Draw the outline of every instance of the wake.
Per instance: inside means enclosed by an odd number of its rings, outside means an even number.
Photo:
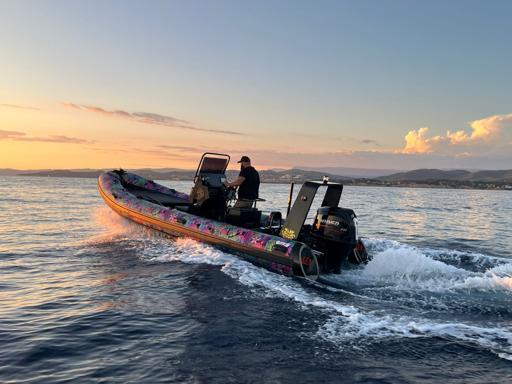
[[[289,300],[308,310],[318,311],[327,315],[328,320],[318,328],[313,336],[343,348],[347,348],[392,338],[421,338],[438,337],[456,340],[483,348],[504,359],[512,360],[512,326],[510,309],[512,302],[512,261],[483,254],[463,252],[457,250],[420,248],[384,239],[371,239],[366,242],[373,259],[365,266],[344,270],[341,275],[327,276],[342,288],[318,290],[299,280],[285,277],[255,266],[230,254],[188,238],[173,239],[123,219],[105,207],[95,212],[95,224],[106,229],[103,233],[86,240],[88,245],[107,244],[111,242],[135,241],[140,245],[136,252],[143,262],[180,262],[190,264],[207,264],[219,266],[221,271],[258,294]]]

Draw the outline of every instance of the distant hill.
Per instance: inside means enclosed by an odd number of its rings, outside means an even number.
[[[259,171],[261,181],[269,183],[285,183],[294,182],[301,183],[307,180],[321,180],[325,175],[329,176],[331,181],[349,181],[351,178],[314,171],[310,171],[299,169],[292,169],[288,170],[263,170]],[[126,170],[140,175],[146,178],[156,180],[192,180],[196,170],[170,170],[136,169],[130,170]],[[97,178],[104,170],[45,170],[43,171],[33,171],[16,174],[23,176],[56,177],[89,178]],[[228,170],[227,175],[230,180],[235,179],[240,172],[237,170]],[[17,173],[9,173],[12,175]]]
[[[471,180],[476,181],[494,182],[498,181],[502,181],[512,183],[512,170],[498,170],[494,171],[490,170],[488,171],[478,171],[471,174]]]
[[[8,168],[0,168],[0,175],[5,175],[10,176],[26,174],[26,173],[41,172],[48,171],[46,170],[20,170]]]
[[[164,170],[140,169],[126,170],[140,175],[148,179],[152,179],[169,180],[167,179],[177,180],[192,179],[195,171],[187,170],[180,170],[172,171]],[[85,178],[97,178],[105,170],[47,170],[45,171],[37,171],[19,174],[19,175],[24,176],[55,177]]]
[[[352,179],[347,177],[316,171],[311,171],[300,169],[291,169],[287,170],[279,171],[269,170],[265,170],[259,171],[260,175],[261,182],[280,182],[284,183],[295,182],[302,182],[308,180],[322,180],[324,176],[329,176],[331,181],[347,181]],[[239,172],[235,171],[235,176]]]
[[[420,169],[412,171],[396,173],[391,175],[376,178],[379,180],[392,182],[405,181],[420,181],[424,182],[429,181],[453,181],[484,182],[512,182],[512,170],[479,171],[473,172],[465,170],[450,170],[448,171],[436,169]]]
[[[460,180],[465,177],[471,174],[471,171],[461,170],[453,170],[447,171],[436,169],[418,169],[412,171],[395,173],[387,176],[378,177],[377,179],[381,180],[390,181],[418,181],[441,180]]]
[[[86,170],[82,171],[60,170],[46,170],[42,171],[33,171],[16,174],[22,176],[28,176],[51,177],[66,177],[87,178],[97,178],[102,171],[100,170]]]
[[[323,172],[327,174],[337,175],[341,175],[345,177],[352,178],[372,178],[394,174],[400,172],[399,170],[395,169],[371,169],[361,168],[339,167],[320,167],[300,166],[299,168],[311,171]]]
[[[416,169],[412,171],[395,173],[387,176],[373,177],[348,177],[326,172],[295,168],[286,170],[272,169],[259,171],[261,181],[265,183],[302,183],[307,180],[321,180],[325,176],[329,176],[330,181],[341,182],[346,185],[400,187],[443,188],[497,189],[512,190],[512,170],[469,171],[463,170]],[[50,177],[97,178],[103,170],[84,169],[86,170],[50,170],[22,171],[10,169],[0,169],[0,175],[8,175]],[[192,181],[195,170],[167,169],[125,169],[129,171],[153,180],[173,180]],[[239,170],[227,170],[227,177],[231,180],[236,179]]]

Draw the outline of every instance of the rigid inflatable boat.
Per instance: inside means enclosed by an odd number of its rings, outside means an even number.
[[[291,205],[292,187],[286,220],[282,220],[282,215],[279,211],[263,212],[256,208],[257,199],[251,208],[233,208],[235,189],[224,187],[225,173],[230,157],[223,154],[205,153],[202,157],[194,177],[194,185],[190,194],[182,193],[132,173],[120,170],[106,172],[99,175],[98,186],[101,196],[114,211],[128,219],[174,236],[187,236],[226,249],[255,264],[285,275],[295,275],[316,281],[321,274],[340,273],[342,263],[346,260],[356,263],[366,262],[367,255],[362,242],[358,237],[356,215],[352,210],[338,207],[343,185],[326,181],[317,182],[309,181],[304,183],[292,207]],[[317,190],[322,186],[326,186],[326,192],[313,224],[304,224]]]

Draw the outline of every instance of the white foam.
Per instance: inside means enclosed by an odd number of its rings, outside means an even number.
[[[357,286],[372,289],[383,289],[405,291],[418,290],[436,292],[448,290],[455,284],[463,282],[469,276],[473,276],[472,272],[443,263],[424,254],[418,249],[405,246],[393,246],[376,254],[364,268],[344,271],[337,279],[340,283],[349,282]]]
[[[267,295],[292,301],[311,310],[316,310],[328,315],[328,321],[319,328],[316,335],[322,339],[340,345],[357,345],[389,338],[444,337],[472,343],[495,353],[502,358],[512,360],[512,331],[492,323],[488,326],[451,322],[386,312],[385,308],[377,310],[367,310],[324,298],[302,286],[297,280],[279,275],[253,265],[234,256],[193,240],[185,238],[179,238],[174,242],[167,239],[157,239],[151,242],[152,252],[143,252],[146,260],[162,262],[177,261],[194,264],[201,263],[221,266],[221,271],[225,273],[242,284],[251,287],[252,292],[264,290]],[[401,244],[397,242],[381,241],[379,245],[381,249],[365,268],[345,272],[340,278],[357,283],[372,284],[375,289],[424,290],[455,289],[496,289],[501,286],[510,291],[512,276],[512,264],[497,266],[483,273],[475,273],[446,264],[427,255],[417,248]],[[141,236],[132,232],[134,228],[125,220],[116,215],[112,220],[111,214],[100,211],[99,216],[110,230],[110,235],[122,233],[126,236]],[[137,225],[136,227],[139,232],[142,228]],[[378,282],[386,284],[379,287]]]
[[[489,269],[482,275],[469,277],[463,282],[459,284],[455,284],[452,288],[461,289],[473,289],[483,291],[502,291],[508,293],[512,293],[512,263],[505,264]]]
[[[438,337],[453,338],[475,344],[492,351],[502,358],[512,360],[512,331],[495,326],[485,327],[468,324],[438,322],[434,320],[418,319],[406,316],[398,316],[379,311],[364,311],[356,307],[325,299],[304,289],[297,281],[280,275],[274,274],[245,262],[233,262],[225,265],[221,270],[249,287],[260,286],[273,292],[275,296],[288,299],[310,308],[315,308],[323,312],[332,314],[329,319],[318,331],[317,335],[323,339],[341,345],[352,341],[358,343],[362,340],[370,342],[392,337],[405,337],[409,338],[426,337]],[[434,266],[431,271],[448,271],[436,263],[431,264],[426,265]]]
[[[467,342],[471,342],[495,353],[505,359],[512,359],[512,331],[495,326],[486,327],[461,323],[449,323],[406,316],[399,316],[387,313],[383,310],[377,311],[365,311],[353,306],[325,299],[305,289],[295,280],[271,273],[247,263],[236,262],[225,265],[222,270],[240,282],[251,287],[260,286],[273,292],[275,296],[292,300],[307,307],[331,314],[329,319],[318,331],[316,335],[327,341],[340,345],[353,342],[357,344],[362,341],[371,342],[388,338],[404,337],[408,338],[427,337],[437,337],[452,338]]]
[[[363,271],[363,275],[374,278],[386,277],[401,278],[413,278],[417,276],[430,276],[449,275],[465,273],[465,271],[438,261],[432,259],[426,256],[416,249],[409,249],[402,247],[385,250],[379,253],[371,260]]]
[[[502,260],[495,266],[482,272],[475,272],[453,266],[432,258],[429,254],[415,247],[392,242],[391,247],[375,254],[368,264],[362,269],[348,270],[336,279],[341,282],[349,282],[368,288],[407,291],[418,291],[441,292],[464,290],[471,290],[488,291],[492,293],[498,290],[512,294],[512,262]]]
[[[474,267],[482,267],[486,268],[508,263],[511,261],[506,258],[493,256],[476,252],[461,251],[452,249],[440,248],[431,248],[427,247],[419,248],[413,245],[406,244],[393,240],[378,238],[368,238],[363,240],[372,255],[386,250],[395,249],[401,249],[416,250],[434,259],[444,262],[449,262],[453,264],[459,264],[468,263]]]
[[[405,337],[409,338],[426,337],[437,337],[452,338],[478,345],[495,353],[502,358],[512,360],[512,331],[495,325],[487,327],[478,325],[459,323],[453,323],[396,315],[387,313],[383,310],[377,311],[365,311],[350,305],[345,305],[331,300],[327,300],[306,290],[295,280],[271,273],[247,263],[236,262],[225,265],[222,270],[245,285],[252,286],[261,286],[271,291],[277,296],[292,300],[309,308],[314,308],[327,313],[331,313],[330,319],[318,331],[317,335],[325,340],[341,345],[351,341],[358,343],[362,340],[371,341],[392,337]],[[403,276],[422,275],[425,268],[431,274],[449,276],[451,272],[464,276],[467,272],[428,258],[420,254],[416,254],[413,258],[416,262],[414,267],[404,267],[400,257],[396,258],[398,268],[384,269],[379,276],[395,276],[397,271]],[[512,266],[495,268],[494,275],[500,273],[505,275],[511,271]]]
[[[81,243],[88,244],[99,244],[109,242],[117,239],[121,237],[126,237],[128,236],[141,238],[144,234],[148,234],[149,230],[139,225],[124,218],[106,206],[94,207],[91,217],[94,224],[101,229],[101,233],[90,237],[82,241]]]
[[[477,345],[494,353],[503,359],[512,360],[512,332],[508,329],[497,326],[486,327],[460,323],[451,323],[439,322],[423,319],[414,319],[407,317],[399,317],[386,315],[382,316],[371,314],[361,314],[357,316],[342,316],[333,315],[319,330],[317,335],[327,341],[337,344],[342,348],[353,343],[361,344],[390,338],[403,337],[407,338],[436,337],[459,340]]]
[[[168,241],[168,246],[160,249],[160,253],[149,259],[151,261],[163,262],[178,261],[189,264],[206,264],[223,266],[233,262],[241,262],[235,256],[224,253],[214,248],[198,242],[189,238],[178,238],[172,242]]]

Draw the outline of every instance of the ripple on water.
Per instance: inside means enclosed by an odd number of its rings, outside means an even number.
[[[512,354],[511,291],[512,266],[506,244],[510,244],[510,219],[505,217],[508,198],[464,191],[460,192],[366,188],[346,187],[343,202],[360,214],[360,227],[370,238],[365,240],[374,259],[366,266],[346,269],[341,276],[330,276],[340,288],[327,288],[273,274],[219,250],[188,239],[171,239],[120,218],[100,203],[94,180],[37,180],[37,195],[26,194],[0,201],[0,361],[0,378],[26,382],[93,381],[118,382],[309,382],[314,381],[337,382],[341,376],[349,382],[451,382],[464,378],[464,382],[507,382],[510,377],[510,358]],[[20,191],[30,185],[30,178],[0,183],[0,191],[7,196],[14,182]],[[287,198],[287,186],[270,186],[265,205],[279,197]],[[34,222],[26,222],[25,209],[32,211]],[[66,188],[66,193],[55,199],[55,188]],[[13,198],[23,201],[24,206],[13,204]],[[493,214],[492,220],[474,220]],[[488,240],[499,233],[498,243]],[[469,206],[472,216],[465,222]]]

